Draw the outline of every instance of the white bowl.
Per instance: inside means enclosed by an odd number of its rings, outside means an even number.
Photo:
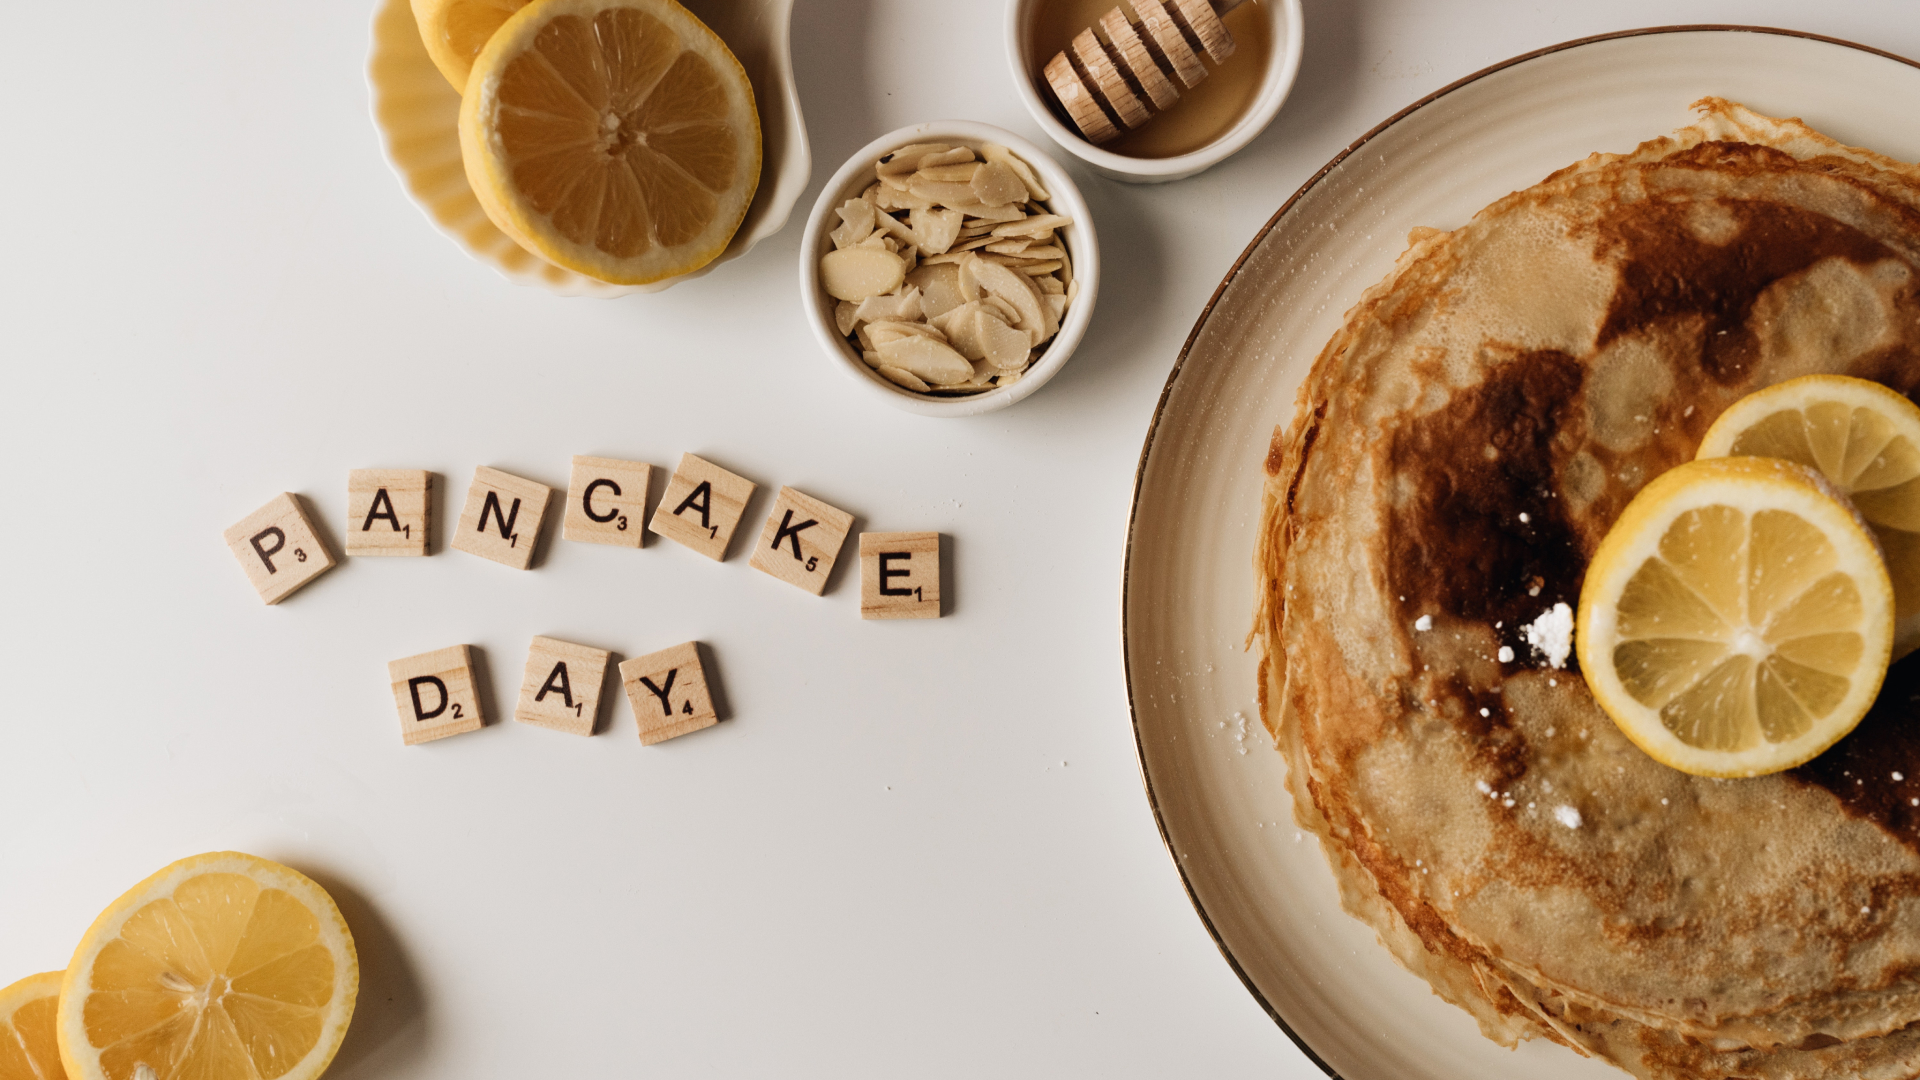
[[[554,265],[529,252],[494,226],[472,193],[463,167],[457,129],[460,97],[433,64],[422,43],[409,0],[383,0],[374,19],[368,74],[374,118],[387,160],[427,219],[475,259],[494,268],[510,281],[560,294],[608,297],[664,290],[679,282],[699,277],[738,257],[783,227],[811,176],[810,152],[793,76],[790,28],[793,0],[684,0],[686,6],[720,36],[740,61],[752,84],[762,131],[763,162],[758,189],[738,230],[720,256],[693,272],[644,285],[613,285]]]
[[[1257,96],[1248,111],[1232,128],[1202,148],[1183,155],[1158,159],[1126,156],[1097,147],[1057,119],[1028,65],[1028,39],[1033,7],[1050,0],[1015,0],[1008,4],[1005,31],[1007,53],[1018,94],[1035,121],[1060,145],[1106,177],[1129,183],[1159,183],[1186,178],[1206,170],[1240,150],[1266,128],[1288,96],[1301,65],[1303,50],[1303,19],[1301,0],[1258,0],[1258,6],[1272,22],[1273,47]]]
[[[799,272],[804,308],[821,346],[839,367],[870,393],[899,408],[924,415],[950,417],[978,415],[1010,406],[1035,392],[1063,367],[1088,328],[1099,287],[1099,254],[1088,206],[1074,182],[1056,162],[1032,143],[999,127],[970,121],[944,120],[909,126],[880,137],[856,152],[827,182],[808,219],[800,256]],[[1057,234],[1068,254],[1079,292],[1065,313],[1058,332],[1018,382],[967,396],[939,396],[916,393],[891,383],[867,366],[837,328],[834,313],[837,302],[819,282],[819,260],[833,248],[830,232],[839,224],[835,209],[849,199],[858,197],[873,180],[873,168],[880,158],[903,146],[930,141],[964,144],[976,150],[984,143],[1002,144],[1033,168],[1050,193],[1049,208],[1074,220]]]

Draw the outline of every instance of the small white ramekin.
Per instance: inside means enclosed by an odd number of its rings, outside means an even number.
[[[1272,23],[1273,48],[1255,100],[1241,120],[1211,143],[1191,153],[1167,158],[1136,158],[1101,149],[1061,122],[1049,107],[1028,63],[1028,40],[1034,7],[1049,0],[1015,0],[1008,4],[1005,28],[1006,49],[1016,89],[1032,117],[1054,141],[1105,177],[1129,183],[1159,183],[1185,178],[1206,170],[1240,150],[1269,125],[1287,97],[1299,71],[1303,53],[1303,18],[1301,0],[1259,0],[1258,6]]]
[[[1062,368],[1087,330],[1098,294],[1100,258],[1089,209],[1073,180],[1053,159],[1029,141],[993,125],[961,120],[942,120],[909,126],[884,135],[859,150],[827,181],[807,221],[799,261],[801,295],[808,319],[826,355],[870,394],[907,411],[939,417],[973,416],[1005,408],[1032,394]],[[933,141],[963,144],[978,150],[983,142],[1006,146],[1033,169],[1050,193],[1049,208],[1074,220],[1057,233],[1069,257],[1078,290],[1055,335],[1019,382],[966,396],[939,396],[917,393],[893,384],[868,367],[836,327],[834,312],[837,301],[823,289],[818,271],[822,257],[833,248],[830,232],[839,224],[835,209],[849,199],[858,197],[873,180],[873,168],[880,158],[905,145]]]

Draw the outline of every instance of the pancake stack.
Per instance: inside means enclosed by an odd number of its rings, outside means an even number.
[[[1699,779],[1658,764],[1633,747],[1592,701],[1562,632],[1592,551],[1639,487],[1692,456],[1711,421],[1747,392],[1821,371],[1872,379],[1910,396],[1920,384],[1920,170],[1720,99],[1703,100],[1698,123],[1623,155],[1597,154],[1492,204],[1455,232],[1417,229],[1391,275],[1364,295],[1318,358],[1268,456],[1257,632],[1264,645],[1262,713],[1286,760],[1298,820],[1321,838],[1350,912],[1373,926],[1395,957],[1504,1045],[1543,1036],[1647,1078],[1913,1078],[1920,1070],[1920,666],[1896,665],[1870,717],[1832,751],[1792,772],[1748,780]]]

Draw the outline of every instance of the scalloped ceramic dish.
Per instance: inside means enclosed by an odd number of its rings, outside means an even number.
[[[793,76],[790,31],[792,0],[683,0],[687,7],[719,35],[740,60],[753,86],[762,132],[762,168],[759,187],[743,221],[726,249],[713,261],[691,273],[639,286],[612,285],[554,265],[526,251],[492,224],[474,196],[464,173],[457,131],[460,98],[431,61],[420,38],[409,0],[382,0],[373,22],[368,74],[374,118],[388,162],[429,220],[476,260],[495,268],[510,281],[560,294],[605,297],[659,291],[710,272],[782,229],[810,177],[810,151]]]
[[[1456,228],[1491,201],[1598,151],[1624,151],[1691,121],[1690,102],[1715,93],[1776,116],[1798,116],[1835,138],[1909,161],[1920,159],[1920,133],[1910,107],[1920,96],[1920,65],[1849,43],[1756,28],[1673,26],[1558,45],[1484,70],[1417,103],[1355,142],[1293,196],[1256,236],[1203,311],[1164,390],[1139,466],[1124,575],[1123,634],[1128,686],[1143,777],[1162,835],[1202,920],[1247,988],[1318,1065],[1346,1080],[1624,1080],[1626,1073],[1539,1040],[1509,1052],[1481,1036],[1472,1020],[1396,964],[1369,928],[1342,912],[1332,873],[1314,840],[1295,829],[1281,761],[1258,720],[1256,656],[1244,650],[1256,596],[1252,563],[1269,439],[1293,417],[1296,387],[1348,308],[1392,267],[1412,226]]]

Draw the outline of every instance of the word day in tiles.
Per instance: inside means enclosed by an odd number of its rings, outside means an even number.
[[[564,540],[640,549],[649,532],[723,563],[758,484],[688,452],[673,470],[650,520],[645,514],[655,469],[646,463],[594,456],[574,456],[560,524]],[[283,492],[224,532],[224,540],[263,602],[275,605],[327,572],[336,562],[300,495]],[[435,474],[424,469],[357,469],[348,474],[344,549],[347,556],[430,556]],[[613,665],[646,746],[716,724],[708,647],[691,640]],[[518,570],[530,570],[555,490],[540,482],[481,465],[468,488],[448,546]],[[389,679],[406,746],[481,729],[485,722],[475,667],[476,647],[462,643],[390,662]],[[516,721],[578,735],[593,735],[613,651],[545,636],[533,637],[512,715]],[[853,515],[792,487],[781,486],[752,550],[747,565],[814,595],[821,595],[854,527]],[[860,615],[869,620],[928,619],[941,617],[941,535],[936,532],[868,532],[859,534]]]

